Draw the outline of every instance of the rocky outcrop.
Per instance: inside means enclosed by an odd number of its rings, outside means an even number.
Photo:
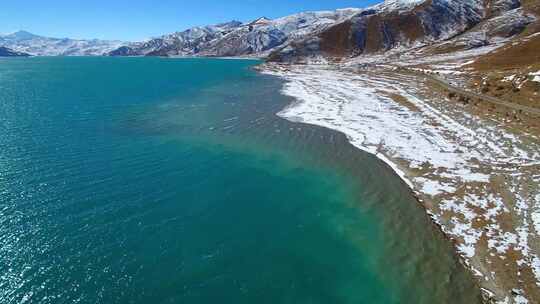
[[[516,4],[512,1],[503,1],[508,3],[504,6],[500,3],[502,1],[496,1],[492,7],[488,11],[488,17],[471,29],[452,39],[440,43],[434,47],[437,53],[448,51],[452,51],[464,49],[468,49],[485,46],[496,43],[502,39],[510,38],[523,32],[530,24],[536,20],[534,15],[527,13],[518,3]]]
[[[501,14],[507,11],[515,9],[520,7],[522,5],[521,4],[520,0],[493,0],[487,2],[488,16],[489,17],[496,16]]]
[[[287,35],[275,27],[257,24],[249,26],[243,27],[231,33],[222,39],[219,39],[211,43],[205,48],[199,51],[199,55],[212,56],[238,56],[259,54],[283,44],[287,39]],[[254,27],[259,27],[261,28],[254,29]]]
[[[30,55],[25,53],[19,52],[14,51],[8,48],[2,47],[0,47],[0,57],[29,57]]]
[[[108,53],[109,56],[137,56],[139,55],[138,51],[133,48],[129,46],[123,46],[119,48]]]

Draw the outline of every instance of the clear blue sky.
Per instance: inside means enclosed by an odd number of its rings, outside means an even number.
[[[25,30],[45,36],[57,37],[138,40],[184,29],[193,26],[211,24],[232,20],[247,21],[262,16],[274,18],[283,16],[301,11],[331,9],[349,7],[363,7],[382,1],[382,0],[223,0],[68,0],[4,0],[0,5],[0,33],[8,33],[20,30]]]

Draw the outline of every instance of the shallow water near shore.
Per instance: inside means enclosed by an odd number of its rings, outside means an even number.
[[[480,294],[469,273],[457,262],[451,245],[427,217],[406,186],[384,163],[350,145],[344,136],[327,129],[289,122],[274,115],[293,100],[280,94],[281,79],[259,74],[250,69],[258,62],[243,60],[132,58],[33,58],[0,60],[0,230],[0,303],[11,303],[253,303],[480,303]]]

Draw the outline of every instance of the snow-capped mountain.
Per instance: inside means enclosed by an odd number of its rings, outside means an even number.
[[[25,53],[19,52],[14,51],[8,48],[2,47],[0,47],[0,57],[27,57],[31,55]]]
[[[283,46],[270,55],[270,59],[276,61],[304,61],[310,58],[323,58],[338,59],[384,52],[391,50],[403,50],[439,44],[447,44],[446,49],[469,48],[488,44],[499,38],[506,38],[521,32],[535,18],[520,10],[520,0],[388,0],[382,3],[363,10],[353,16],[318,33],[313,33]],[[445,51],[441,47],[438,51]]]
[[[245,23],[234,21],[215,25],[196,27],[140,42],[128,43],[116,41],[63,39],[42,37],[22,31],[0,37],[0,45],[16,51],[38,56],[75,55],[144,56],[242,56],[267,57],[276,61],[301,61],[307,58],[344,58],[396,50],[430,46],[440,51],[481,46],[488,44],[501,38],[506,38],[520,33],[535,18],[521,9],[521,0],[387,0],[379,4],[363,9],[350,8],[332,11],[306,12],[271,20],[264,17]]]
[[[465,48],[488,44],[500,37],[508,37],[519,33],[533,19],[520,9],[520,0],[387,0],[379,4],[363,9],[344,9],[332,11],[306,12],[272,20],[264,17],[260,18],[248,23],[232,22],[210,26],[193,28],[141,42],[126,45],[109,53],[114,56],[243,56],[270,57],[271,60],[286,61],[309,57],[330,57],[341,58],[388,51],[392,49],[404,49],[431,45],[444,42],[450,47],[458,47]]]
[[[91,56],[102,55],[120,47],[126,43],[119,41],[115,41],[99,40],[95,39],[91,40],[80,40],[65,38],[52,38],[40,36],[24,31],[19,31],[14,33],[6,35],[0,35],[0,46],[6,47],[18,52],[23,52],[31,55],[40,56]]]
[[[237,21],[205,27],[197,27],[146,41],[132,44],[114,51],[109,55],[184,55],[207,56],[263,56],[278,47],[293,40],[298,39],[323,29],[349,17],[360,11],[359,9],[344,9],[333,11],[307,12],[293,15],[273,20],[263,17],[251,22],[243,24]]]
[[[212,41],[200,52],[200,55],[211,56],[238,56],[255,55],[261,57],[265,56],[278,47],[305,36],[322,30],[336,23],[346,19],[352,16],[360,10],[356,9],[341,9],[334,11],[305,12],[273,20],[269,20],[265,18],[258,19],[254,22],[244,25],[220,39]]]
[[[108,54],[112,56],[157,56],[192,55],[198,53],[204,45],[214,40],[221,38],[242,25],[242,23],[237,21],[231,21],[231,22],[201,27],[195,27],[181,32],[177,32],[141,42],[132,43],[114,50]]]

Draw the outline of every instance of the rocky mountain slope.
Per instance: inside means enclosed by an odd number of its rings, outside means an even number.
[[[242,25],[242,23],[237,21],[231,21],[231,22],[220,24],[201,27],[195,27],[181,32],[177,32],[141,42],[135,42],[117,49],[110,52],[109,55],[114,56],[183,56],[192,55],[198,52],[203,46],[211,41],[221,38]]]
[[[273,20],[262,17],[250,23],[242,23],[234,21],[228,23],[202,27],[198,27],[152,39],[144,42],[134,43],[108,53],[114,56],[230,56],[252,56],[263,57],[278,47],[321,30],[350,17],[361,10],[357,9],[343,9],[334,11],[311,12],[301,13]]]
[[[444,53],[490,45],[519,34],[535,21],[536,17],[522,7],[521,1],[517,0],[387,0],[380,4],[363,9],[345,9],[333,11],[306,12],[272,20],[263,17],[249,23],[232,22],[204,27],[197,27],[152,39],[123,46],[112,51],[107,55],[118,56],[247,56],[263,58],[267,57],[272,61],[298,62],[336,60],[343,60],[360,56],[403,51],[424,48],[431,53]]]
[[[338,60],[365,55],[379,54],[390,51],[404,51],[421,47],[430,47],[437,53],[448,52],[487,45],[520,33],[536,18],[520,8],[521,4],[519,0],[408,0],[391,0],[363,10],[354,16],[319,33],[315,33],[284,46],[270,55],[270,60],[294,62],[312,59],[325,59]]]
[[[30,56],[29,54],[18,52],[12,50],[8,48],[2,47],[0,47],[0,57],[26,57]]]
[[[65,38],[52,38],[35,35],[31,33],[23,31],[19,31],[11,34],[0,36],[0,46],[6,47],[19,52],[23,52],[31,55],[40,56],[93,56],[102,55],[120,47],[126,43],[119,41],[111,41],[92,39],[94,40],[80,40]]]

